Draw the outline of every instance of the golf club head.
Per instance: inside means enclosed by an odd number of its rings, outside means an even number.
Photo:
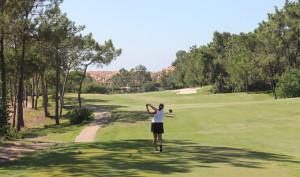
[[[172,113],[172,109],[169,109],[169,113]]]

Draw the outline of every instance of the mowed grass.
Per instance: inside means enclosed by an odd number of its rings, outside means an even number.
[[[55,103],[53,99],[50,99],[49,102],[48,112],[50,113],[50,118],[44,116],[44,111],[42,103],[42,98],[40,97],[38,104],[38,109],[34,110],[30,108],[24,109],[24,115],[25,127],[22,131],[23,136],[29,143],[34,142],[54,142],[58,143],[73,142],[78,134],[84,129],[86,125],[82,124],[75,125],[71,125],[69,120],[70,116],[69,111],[78,105],[75,104],[71,106],[69,105],[63,107],[62,116],[59,120],[60,125],[56,125],[55,120]]]
[[[95,143],[68,144],[56,146],[47,150],[23,157],[16,161],[5,164],[0,167],[0,173],[4,176],[201,176],[205,177],[226,176],[244,176],[248,177],[257,176],[285,177],[292,176],[300,176],[300,98],[274,100],[271,94],[255,93],[249,94],[245,93],[233,94],[209,94],[209,88],[201,89],[197,94],[185,95],[178,95],[170,91],[136,94],[104,95],[87,94],[83,95],[83,104],[101,105],[113,114],[108,124],[103,127],[98,131]],[[145,105],[148,101],[157,107],[159,103],[164,103],[166,114],[164,120],[165,132],[163,136],[164,142],[164,153],[154,152],[152,145],[152,135],[150,131],[150,123],[153,117],[145,112]],[[67,103],[76,104],[76,95],[68,94],[66,99]],[[173,109],[173,114],[167,113],[168,109]],[[83,153],[78,153],[79,149]]]

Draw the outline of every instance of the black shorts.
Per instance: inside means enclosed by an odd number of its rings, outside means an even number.
[[[151,132],[160,134],[163,133],[164,133],[163,123],[151,123]]]

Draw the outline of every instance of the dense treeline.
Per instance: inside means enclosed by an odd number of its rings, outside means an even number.
[[[113,91],[117,88],[119,91],[120,89],[122,93],[125,90],[131,92],[136,92],[141,90],[143,85],[147,83],[152,81],[152,79],[150,73],[145,66],[141,65],[138,65],[138,66],[130,70],[129,71],[123,68],[119,70],[119,73],[115,75],[111,78],[111,87]]]
[[[80,33],[84,30],[85,26],[78,26],[66,16],[66,14],[61,12],[59,6],[63,0],[0,0],[0,62],[1,82],[0,125],[1,133],[5,133],[5,127],[9,126],[8,119],[8,104],[11,104],[13,111],[13,121],[12,126],[17,128],[18,132],[24,126],[23,115],[23,108],[31,104],[31,109],[37,109],[37,105],[39,96],[43,96],[43,104],[45,116],[50,116],[47,109],[48,103],[48,94],[52,92],[55,102],[55,118],[56,124],[59,124],[59,119],[62,113],[62,107],[64,103],[64,95],[67,89],[75,90],[75,84],[78,89],[78,98],[79,106],[81,106],[81,100],[80,96],[82,85],[86,77],[86,71],[88,67],[93,64],[99,66],[107,65],[118,56],[121,54],[121,49],[116,49],[111,40],[105,41],[104,44],[99,44],[93,37],[91,33],[84,36]],[[76,73],[69,72],[72,70],[81,71]],[[31,95],[31,101],[27,98]],[[67,84],[73,84],[73,87]]]
[[[278,81],[282,75],[289,68],[298,68],[300,63],[299,57],[300,51],[300,1],[296,2],[290,2],[287,0],[282,10],[275,7],[275,13],[268,15],[268,21],[264,21],[259,24],[259,27],[252,32],[247,33],[233,34],[226,32],[214,32],[212,42],[206,45],[198,47],[193,45],[189,51],[177,51],[176,58],[172,65],[178,67],[173,73],[163,73],[161,79],[165,87],[173,88],[209,85],[213,85],[212,90],[214,93],[219,92],[223,93],[230,92],[272,90],[275,98],[277,98],[276,91],[276,87],[278,87]]]

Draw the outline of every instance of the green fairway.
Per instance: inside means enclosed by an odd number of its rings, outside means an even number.
[[[257,93],[219,94],[211,94],[206,87],[196,94],[184,95],[178,95],[170,91],[134,94],[105,95],[87,94],[82,95],[83,99],[83,104],[100,105],[112,113],[112,117],[108,124],[103,127],[97,132],[96,143],[64,144],[39,152],[29,155],[12,162],[1,164],[0,171],[1,176],[166,176],[198,176],[209,177],[224,176],[251,177],[255,176],[286,177],[300,177],[300,98],[275,100],[270,94]],[[153,152],[152,135],[150,131],[152,116],[146,113],[145,106],[147,101],[157,107],[159,103],[164,103],[166,112],[164,120],[165,133],[163,137],[164,141],[164,152]],[[68,94],[66,100],[67,104],[76,104],[77,94]],[[75,135],[66,136],[65,142],[69,142]],[[168,109],[173,109],[173,114],[168,113]],[[78,153],[79,149],[83,153]]]

